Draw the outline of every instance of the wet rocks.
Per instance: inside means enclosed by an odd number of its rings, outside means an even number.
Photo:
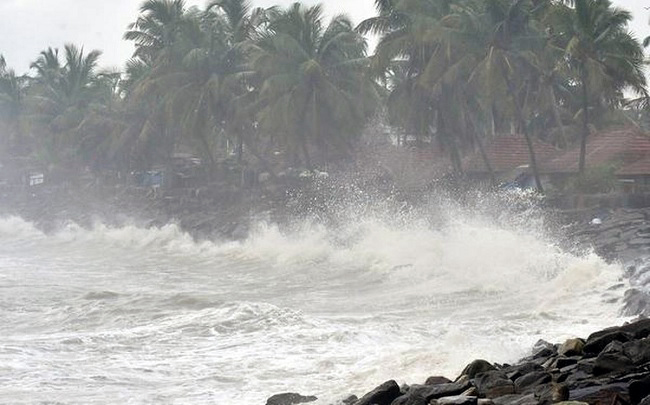
[[[401,390],[395,381],[385,383],[352,404],[359,405],[525,405],[556,403],[566,405],[599,404],[605,405],[628,404],[650,404],[650,320],[645,319],[618,327],[609,328],[592,334],[586,339],[569,339],[559,346],[541,341],[534,347],[532,355],[513,365],[492,364],[485,360],[476,360],[470,363],[453,383],[443,377],[430,377],[425,384],[404,386]]]
[[[313,396],[304,396],[297,393],[283,393],[274,395],[267,399],[266,405],[292,405],[313,402],[317,400],[317,397]]]

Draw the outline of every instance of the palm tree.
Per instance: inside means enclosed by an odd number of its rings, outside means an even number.
[[[640,43],[628,33],[627,26],[632,17],[629,12],[613,7],[610,0],[576,0],[571,2],[575,7],[558,6],[556,10],[557,42],[565,51],[566,58],[581,87],[582,121],[582,130],[579,163],[579,173],[584,173],[586,162],[586,145],[590,130],[590,108],[593,108],[597,95],[600,102],[615,106],[622,99],[622,90],[628,87],[640,94],[647,95],[645,87],[646,82],[642,67],[644,62],[643,50]]]
[[[4,56],[0,54],[0,128],[4,129],[3,133],[4,137],[3,142],[6,146],[8,150],[2,152],[10,152],[22,154],[26,151],[23,126],[26,110],[26,104],[25,102],[28,79],[26,76],[17,76],[14,70],[8,69]]]
[[[355,135],[358,135],[376,105],[376,94],[368,76],[364,74],[366,63],[366,42],[353,28],[351,21],[345,16],[334,17],[328,25],[324,25],[321,6],[305,7],[297,2],[287,9],[278,12],[269,23],[268,31],[257,43],[256,49],[252,55],[252,67],[261,77],[263,81],[255,107],[259,123],[265,130],[278,136],[281,143],[292,156],[302,156],[302,161],[308,168],[312,168],[312,147],[316,149],[326,160],[332,151],[345,153],[350,147]]]

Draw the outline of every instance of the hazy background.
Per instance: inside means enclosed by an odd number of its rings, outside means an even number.
[[[142,0],[0,0],[0,15],[2,19],[0,26],[0,53],[4,54],[10,67],[15,68],[18,73],[25,73],[40,51],[50,46],[62,48],[63,44],[69,42],[84,46],[86,50],[97,49],[104,51],[100,62],[101,66],[120,68],[131,55],[133,49],[131,43],[122,40],[122,36],[128,24],[136,19]],[[303,0],[305,4],[323,3],[329,16],[345,12],[358,22],[374,14],[374,0]],[[650,27],[648,23],[649,11],[645,9],[649,3],[641,0],[613,0],[614,4],[632,11],[635,18],[631,28],[640,39],[650,35]],[[254,5],[265,7],[277,4],[284,6],[291,4],[295,0],[253,0]],[[205,5],[207,0],[187,0],[188,5]]]

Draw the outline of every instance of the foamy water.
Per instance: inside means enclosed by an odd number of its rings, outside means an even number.
[[[285,228],[259,222],[247,240],[239,242],[197,242],[173,225],[152,229],[132,227],[111,228],[100,224],[89,230],[72,224],[47,236],[20,218],[0,218],[0,403],[132,404],[263,404],[270,395],[289,391],[318,396],[323,404],[354,394],[361,395],[391,377],[401,382],[420,383],[433,374],[455,377],[465,364],[477,357],[505,363],[523,357],[539,338],[556,341],[619,323],[620,300],[625,289],[620,265],[608,265],[592,253],[580,256],[561,251],[533,222],[539,219],[537,214],[514,218],[509,223],[450,209],[444,220],[430,221],[402,209],[378,214],[372,210],[341,211],[336,225],[303,220]]]

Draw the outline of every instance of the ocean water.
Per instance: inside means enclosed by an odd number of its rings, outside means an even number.
[[[302,217],[282,226],[259,220],[245,241],[196,241],[173,224],[148,230],[134,226],[110,227],[99,223],[89,230],[72,223],[47,235],[19,217],[0,217],[0,404],[263,404],[273,393],[292,392],[318,396],[321,405],[355,394],[361,395],[388,379],[421,384],[430,374],[455,378],[465,364],[478,357],[497,362],[511,362],[526,355],[538,338],[554,341],[586,335],[600,328],[620,323],[621,298],[626,288],[621,265],[609,265],[592,253],[564,252],[544,229],[543,214],[532,208],[502,215],[499,206],[486,212],[440,204],[414,211],[402,204],[376,204],[355,202],[337,205],[328,221]]]

